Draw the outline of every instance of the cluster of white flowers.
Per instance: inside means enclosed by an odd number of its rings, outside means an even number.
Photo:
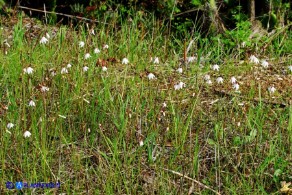
[[[206,74],[204,77],[205,82],[209,85],[213,84],[212,83],[212,81],[210,75]],[[219,71],[220,67],[218,64],[216,64],[211,67],[213,71]],[[222,84],[224,81],[225,80],[221,77],[218,77],[216,80],[216,81],[218,84]]]
[[[25,131],[23,135],[26,139],[27,138],[31,136],[31,133],[29,131]],[[7,129],[12,129],[15,125],[12,123],[8,123],[7,125]],[[6,133],[7,131],[10,135],[11,133],[11,132],[7,130]]]
[[[213,84],[212,83],[210,75],[208,75],[208,74],[204,76],[204,78],[207,84],[209,85]]]
[[[82,48],[85,46],[85,42],[83,41],[79,41],[79,47]],[[101,52],[99,48],[95,48],[93,52],[96,54],[99,54]],[[86,53],[84,57],[86,59],[90,58],[92,56],[88,53]],[[104,50],[109,48],[110,47],[106,44],[104,45],[103,46],[102,48],[104,49]],[[94,35],[94,30],[92,30],[91,33],[92,34]]]
[[[262,60],[260,61],[258,58],[253,55],[251,56],[250,57],[250,62],[257,64],[259,64],[261,61],[261,64],[262,67],[267,68],[269,67],[269,63],[265,60]],[[276,89],[274,86],[270,86],[269,88],[268,86],[268,92],[271,94],[275,93]],[[291,72],[292,70],[292,65],[290,68]]]
[[[265,60],[259,60],[255,55],[251,55],[249,59],[251,63],[257,64],[261,64],[262,67],[267,68],[269,67],[269,62]],[[240,86],[236,79],[233,75],[230,80],[232,87],[235,91],[239,92]],[[40,40],[40,44],[46,44],[50,41],[50,36],[47,32],[45,37],[44,35]],[[174,85],[174,90],[178,90],[182,89],[187,86],[184,82],[180,81],[180,82]],[[67,66],[61,69],[61,74],[68,74],[69,70],[72,66],[71,64],[67,64]],[[34,70],[31,66],[23,69],[23,72],[28,75],[33,74]],[[204,77],[205,82],[210,85],[212,84],[211,76],[207,74]],[[194,62],[198,58],[194,56],[185,58],[188,63]],[[153,59],[151,56],[151,63],[156,64],[160,64],[159,58],[155,56]],[[221,67],[217,64],[213,64],[215,65],[210,66],[213,71],[219,71]],[[272,94],[276,92],[276,89],[273,85],[268,88],[269,93]],[[146,77],[150,80],[156,79],[156,77],[153,73],[149,73]],[[224,80],[223,77],[217,77],[216,82],[219,84],[223,84]],[[31,132],[25,131],[23,135],[26,139],[31,136]],[[41,86],[40,91],[45,92],[49,91],[49,88],[45,86]],[[31,99],[28,104],[29,107],[35,107],[36,103]],[[91,53],[84,53],[84,60],[91,58]],[[84,49],[85,45],[85,41],[79,41],[79,47]],[[127,65],[129,62],[128,58],[123,58],[121,63]],[[7,124],[7,129],[11,129],[15,126],[12,122]],[[175,71],[181,74],[183,73],[183,69],[184,68],[180,67]],[[99,48],[95,48],[94,51],[95,54],[99,54],[101,52]],[[89,69],[89,66],[84,66],[82,70],[86,73]],[[105,43],[102,47],[103,51],[110,47]],[[105,72],[109,69],[105,66],[101,66],[101,70]],[[288,66],[288,70],[292,72],[292,65]],[[143,147],[143,140],[140,140],[139,144]],[[165,101],[162,105],[163,108],[166,108],[166,104]],[[247,46],[244,41],[241,45],[243,47]],[[93,35],[95,35],[93,28],[90,33]],[[90,129],[87,130],[90,132]],[[51,72],[55,74],[57,73]]]
[[[265,60],[259,60],[255,55],[251,55],[249,59],[251,63],[257,64],[261,63],[261,66],[265,68],[268,68],[269,67],[269,63]]]
[[[233,75],[230,80],[231,83],[233,88],[235,91],[239,91],[240,86],[239,85],[237,82],[237,80]]]

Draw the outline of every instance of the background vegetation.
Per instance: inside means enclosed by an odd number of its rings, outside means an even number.
[[[253,15],[266,29],[271,30],[277,27],[288,24],[292,17],[292,11],[291,2],[288,0],[245,0],[241,1],[237,0],[166,0],[149,0],[151,1],[137,0],[122,1],[112,0],[108,1],[92,0],[75,0],[71,1],[55,0],[37,0],[39,1],[25,0],[19,1],[13,0],[6,1],[7,5],[20,5],[43,10],[45,4],[47,10],[95,19],[102,19],[106,13],[110,16],[115,12],[118,13],[119,17],[117,22],[120,23],[124,20],[134,16],[132,15],[137,12],[141,15],[146,15],[154,12],[154,16],[159,20],[170,27],[172,31],[181,35],[191,31],[195,28],[197,32],[199,28],[203,33],[216,32],[221,32],[226,29],[230,30],[235,28],[239,20],[246,20]],[[61,18],[52,17],[54,22],[58,22]],[[252,10],[252,5],[254,5],[254,10]],[[112,17],[107,17],[108,21]]]
[[[42,1],[21,1],[17,8],[7,6],[17,1],[7,1],[0,19],[0,148],[0,194],[18,193],[53,194],[268,194],[291,193],[292,141],[292,38],[290,18],[290,3],[283,1],[263,1],[265,7],[260,7],[256,1],[253,21],[247,2],[229,1],[194,1],[92,1],[88,3],[78,1],[57,1],[51,5],[46,5],[47,10],[55,10],[55,17],[31,10],[41,21],[31,17],[30,11],[19,6],[25,6],[43,10]],[[9,182],[60,182],[62,187],[51,189],[8,189],[5,184]],[[91,19],[66,17],[57,15],[62,12]]]

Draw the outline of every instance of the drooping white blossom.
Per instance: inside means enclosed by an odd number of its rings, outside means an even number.
[[[213,82],[209,79],[210,80],[206,80],[206,83],[209,85],[213,84],[211,83]]]
[[[233,77],[235,76],[231,77],[230,82],[233,84],[235,84],[237,81],[235,77]]]
[[[274,86],[272,86],[268,87],[269,94],[270,93],[272,93],[270,94],[275,93],[276,89]]]
[[[149,73],[147,77],[148,77],[149,80],[155,79],[156,78],[154,74],[153,73]]]
[[[130,61],[126,58],[123,58],[122,60],[122,64],[128,64],[129,62]]]
[[[89,68],[90,67],[84,66],[83,69],[84,72],[87,72]]]
[[[50,37],[49,33],[46,33],[46,38],[49,39],[50,39]]]
[[[37,106],[36,105],[34,101],[32,100],[30,100],[28,106],[33,107]]]
[[[209,76],[208,74],[204,76],[204,78],[206,81],[211,79],[210,74]]]
[[[52,72],[51,70],[51,75],[52,77],[56,76],[57,73],[53,70]]]
[[[29,67],[28,68],[24,68],[23,70],[25,74],[32,74],[34,70],[33,68]]]
[[[183,71],[183,69],[181,67],[176,70],[178,73],[182,73]]]
[[[87,52],[84,56],[84,58],[85,60],[90,58],[92,56],[88,53]]]
[[[234,85],[233,83],[233,89],[236,91],[238,91],[240,87],[239,84],[235,83]]]
[[[49,88],[45,86],[42,86],[41,89],[42,92],[46,92],[49,91]]]
[[[10,129],[14,127],[15,125],[12,123],[8,123],[7,126],[8,129]]]
[[[155,64],[159,64],[159,58],[158,57],[154,57],[153,63]]]
[[[81,48],[85,46],[85,42],[81,41],[79,43],[79,47],[81,47]]]
[[[192,56],[190,57],[188,57],[186,58],[188,63],[190,63],[198,59],[196,58],[198,57]]]
[[[106,66],[102,66],[102,71],[106,72],[107,71],[107,67]]]
[[[96,49],[95,47],[94,52],[96,54],[100,53],[100,51],[97,47]]]
[[[220,68],[218,64],[216,64],[212,66],[212,69],[215,71],[219,71]]]
[[[68,73],[68,69],[65,67],[64,66],[61,70],[61,74],[67,74]]]
[[[103,44],[103,49],[108,49],[109,47],[109,45],[105,44],[104,46]]]
[[[31,133],[29,131],[25,131],[23,135],[26,139],[27,138],[31,136]]]
[[[4,43],[9,49],[11,47],[9,43],[6,41],[4,41]]]
[[[179,90],[186,86],[186,84],[180,81],[178,84],[174,85],[174,89],[177,90]]]
[[[250,58],[249,58],[251,63],[259,64],[260,61],[259,60],[255,55],[251,55]]]
[[[40,44],[46,44],[48,41],[49,40],[45,37],[42,37],[40,41]]]
[[[266,60],[262,60],[261,63],[261,65],[265,68],[266,68],[270,65],[269,64]]]
[[[163,101],[162,107],[165,108],[167,107],[167,104],[164,102]]]
[[[218,84],[222,84],[224,80],[222,77],[218,77],[216,80]]]
[[[144,144],[143,140],[140,140],[139,142],[139,146],[142,147]]]

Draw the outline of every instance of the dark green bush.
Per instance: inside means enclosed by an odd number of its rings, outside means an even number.
[[[120,16],[116,22],[119,24],[139,11],[142,13],[152,12],[160,20],[165,22],[166,25],[171,28],[174,33],[183,34],[193,31],[208,31],[213,21],[212,20],[212,9],[210,9],[210,5],[215,4],[220,19],[227,29],[235,29],[238,21],[248,20],[249,16],[248,11],[248,1],[228,0],[165,0],[21,0],[20,5],[39,9],[43,9],[45,3],[47,10],[52,11],[95,19],[96,18],[102,18],[111,11],[118,12]],[[263,26],[271,30],[280,24],[287,23],[292,18],[291,3],[289,0],[279,0],[273,1],[271,5],[269,0],[256,0],[256,18],[262,22]],[[18,0],[6,0],[7,4],[15,5]],[[234,18],[235,15],[240,18]],[[38,12],[36,15],[40,15]]]

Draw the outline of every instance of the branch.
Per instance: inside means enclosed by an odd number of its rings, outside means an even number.
[[[90,22],[99,23],[105,24],[109,24],[110,23],[101,22],[97,20],[94,20],[78,16],[71,15],[67,14],[59,13],[50,11],[35,9],[36,8],[32,8],[21,6],[17,6],[18,8],[32,11],[45,13],[45,14],[49,13],[50,14],[54,14],[67,17],[70,18],[82,20]]]
[[[179,176],[187,179],[192,181],[196,183],[202,187],[204,187],[204,188],[209,190],[213,192],[218,195],[220,195],[220,193],[216,191],[202,183],[196,180],[185,175],[175,171],[164,168],[161,168],[164,170],[172,173]]]
[[[280,108],[284,108],[292,104],[288,102],[287,103],[283,102],[270,101],[270,100],[262,98],[248,98],[243,96],[237,95],[235,95],[231,93],[229,93],[223,90],[214,89],[215,94],[216,94],[222,97],[226,96],[231,97],[237,97],[242,99],[246,101],[252,101],[256,103],[258,103],[262,102],[268,105],[277,106],[282,107]]]

